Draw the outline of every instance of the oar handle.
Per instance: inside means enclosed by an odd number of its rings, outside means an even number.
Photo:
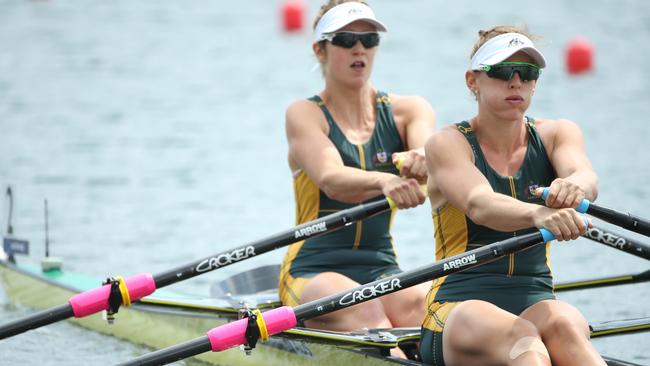
[[[554,234],[548,230],[544,228],[540,229],[539,228],[540,233],[542,236],[544,242],[546,242],[554,240],[555,238]]]
[[[396,168],[400,171],[404,163],[404,157],[399,157],[395,163]],[[387,200],[391,209],[396,209],[397,205],[391,197],[386,196],[386,200]],[[427,186],[426,184],[422,184],[421,186],[420,184],[420,189],[425,195],[426,196],[428,192],[427,191]]]
[[[583,199],[575,210],[578,212],[582,213],[586,213],[591,203],[588,199]],[[543,188],[542,196],[541,196],[543,200],[546,200],[550,192],[550,187],[547,187]]]
[[[542,236],[544,242],[555,240],[555,238],[554,234],[547,229],[546,228],[542,228],[538,230]],[[588,229],[589,226],[589,220],[586,216],[582,216],[583,221]]]
[[[581,213],[585,213],[589,207],[590,201],[584,198],[579,205],[575,210]],[[554,235],[551,232],[544,228],[540,229],[540,231],[545,241],[550,241],[555,239]],[[550,192],[550,187],[544,187],[542,194],[542,200],[546,200]],[[587,227],[589,226],[589,221],[586,217],[582,217]]]

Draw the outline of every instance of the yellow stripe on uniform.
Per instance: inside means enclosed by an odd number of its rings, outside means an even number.
[[[355,237],[353,245],[353,249],[358,249],[360,245],[362,234],[363,221],[358,221],[356,224]],[[358,149],[359,153],[359,161],[361,170],[367,170],[363,145],[356,145]]]
[[[305,172],[301,171],[294,179],[294,191],[295,197],[297,218],[296,223],[298,225],[302,223],[314,220],[318,218],[318,211],[320,204],[320,191],[317,185],[309,178]],[[289,246],[280,270],[279,283],[278,287],[280,299],[284,305],[297,306],[299,303],[303,287],[307,281],[306,279],[298,278],[297,279],[290,275],[291,265],[304,243],[304,240]]]
[[[509,259],[508,270],[507,276],[512,276],[514,272],[515,260],[515,253],[508,255]],[[508,176],[508,179],[511,191],[511,196],[515,199],[517,199],[516,187],[514,182],[514,178],[512,176]]]

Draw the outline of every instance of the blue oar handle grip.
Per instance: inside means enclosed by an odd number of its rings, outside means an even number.
[[[544,228],[539,229],[539,230],[544,242],[546,242],[554,240],[555,238],[554,234],[552,232],[545,228]],[[583,217],[584,224],[588,227],[589,225],[589,221],[587,217]]]
[[[554,234],[548,230],[544,228],[542,228],[539,230],[542,236],[544,242],[546,242],[554,240],[555,238]]]
[[[590,203],[590,201],[586,199],[583,199],[575,210],[578,212],[582,213],[586,213],[589,207]],[[543,190],[542,196],[541,196],[543,200],[546,200],[550,192],[550,187],[544,187]]]

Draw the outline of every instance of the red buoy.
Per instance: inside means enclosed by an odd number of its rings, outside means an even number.
[[[305,5],[303,0],[285,0],[282,6],[281,10],[284,30],[288,32],[300,31],[303,26],[303,22],[305,11]]]
[[[593,67],[593,47],[589,41],[583,38],[575,38],[569,42],[566,48],[566,61],[567,71],[571,74],[578,74],[590,71]]]

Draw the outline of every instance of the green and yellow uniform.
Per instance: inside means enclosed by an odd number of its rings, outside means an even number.
[[[400,271],[394,250],[390,230],[394,212],[391,210],[322,236],[308,239],[290,246],[285,256],[280,273],[279,292],[283,304],[294,306],[298,304],[304,285],[311,277],[324,272],[336,272],[344,275],[359,283],[371,282],[381,277],[391,275]],[[364,144],[353,144],[348,141],[319,96],[308,98],[320,107],[326,118],[329,128],[328,136],[339,152],[345,166],[357,168],[368,171],[378,171],[399,174],[392,162],[391,154],[405,150],[395,124],[391,106],[386,93],[378,92],[376,99],[376,121],[372,137]],[[302,171],[294,173],[294,187],[296,207],[297,224],[301,224],[353,206],[353,205],[331,199]],[[378,200],[379,196],[368,201]]]
[[[447,316],[456,303],[472,299],[487,301],[505,310],[517,315],[530,306],[540,301],[554,298],[552,279],[549,261],[549,242],[481,266],[434,280],[427,296],[428,311],[423,323],[421,352],[426,363],[437,365],[444,365],[442,358],[442,333]],[[527,117],[528,143],[526,154],[522,166],[514,176],[501,176],[489,166],[469,122],[455,124],[459,131],[464,135],[471,146],[475,160],[475,165],[487,179],[495,192],[511,196],[525,202],[542,204],[542,200],[533,194],[535,188],[549,186],[556,176],[533,120]],[[436,259],[439,260],[499,241],[516,236],[534,232],[534,228],[513,232],[499,232],[475,223],[459,209],[448,203],[433,211],[436,246]]]

